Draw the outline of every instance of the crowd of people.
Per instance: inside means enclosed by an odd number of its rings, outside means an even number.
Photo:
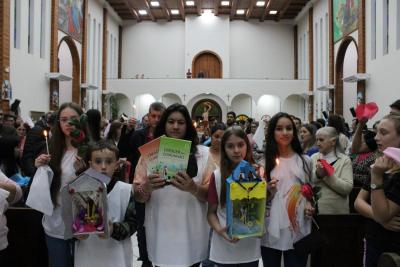
[[[123,114],[119,120],[106,121],[98,110],[83,111],[76,103],[63,103],[57,112],[46,114],[31,127],[14,114],[2,114],[0,132],[0,263],[7,261],[7,230],[5,210],[14,203],[23,204],[33,180],[37,179],[36,170],[48,165],[54,174],[48,189],[53,209],[50,215],[44,213],[42,222],[48,251],[50,266],[116,266],[133,266],[131,237],[136,231],[142,267],[153,266],[258,266],[260,259],[266,267],[280,267],[283,259],[285,267],[306,267],[309,256],[295,251],[294,244],[310,234],[313,217],[319,214],[349,214],[353,206],[357,212],[366,218],[364,267],[378,266],[380,256],[387,252],[400,254],[400,99],[393,103],[385,116],[368,129],[366,118],[353,119],[351,129],[340,115],[332,114],[323,119],[304,123],[298,118],[284,112],[263,116],[259,122],[253,119],[243,122],[236,121],[236,114],[232,111],[228,113],[226,123],[209,119],[206,108],[207,122],[203,133],[197,132],[188,110],[184,105],[176,104],[166,107],[161,102],[154,102],[140,122]],[[61,213],[61,188],[89,167],[109,177],[110,181],[107,185],[109,212],[110,239],[94,235],[65,240],[64,235],[65,227]],[[258,175],[267,182],[265,236],[239,239],[227,235],[226,215],[227,196],[226,179],[243,159],[256,167]],[[187,170],[178,172],[169,183],[157,172],[149,173],[145,159],[140,156],[139,147],[163,135],[169,137],[191,141],[191,145]],[[320,189],[317,205],[305,197],[295,203],[295,209],[289,212],[287,208],[290,193],[294,185],[309,183]],[[80,156],[70,134],[76,128],[69,121],[80,118],[86,113],[87,123],[84,131],[90,142],[85,157]],[[353,204],[349,197],[354,188],[361,188]],[[121,169],[128,164],[131,168],[121,176]],[[48,149],[43,130],[49,133]],[[324,162],[332,167],[332,173],[327,169]]]

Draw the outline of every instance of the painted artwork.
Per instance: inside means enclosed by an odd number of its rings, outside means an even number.
[[[333,0],[333,20],[334,42],[338,41],[358,28],[358,18],[359,0]]]
[[[82,40],[83,20],[83,6],[84,0],[59,0],[59,8],[58,27],[59,29],[72,37],[80,42]]]

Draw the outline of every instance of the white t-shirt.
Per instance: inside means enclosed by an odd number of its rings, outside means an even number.
[[[81,241],[77,241],[75,247],[75,266],[80,267],[132,267],[133,263],[133,251],[131,238],[119,241],[112,238],[104,239],[99,238],[97,235],[90,235],[87,240]],[[122,182],[117,182],[112,190],[107,195],[108,203],[107,201],[108,209],[108,220],[112,222],[121,222],[124,220],[129,201],[131,195],[132,185]]]
[[[45,215],[43,216],[42,223],[44,230],[47,235],[55,238],[64,239],[65,226],[61,216],[61,197],[60,192],[57,196],[57,201],[58,205],[54,209],[52,216]],[[77,153],[77,149],[72,149],[74,150],[69,150],[64,153],[61,163],[61,184],[60,191],[64,185],[72,179],[76,178],[75,169],[73,166]]]
[[[206,218],[207,208],[207,204],[199,201],[196,197],[189,193],[181,190],[172,185],[168,185],[160,189],[153,191],[150,200],[146,202],[145,223],[147,247],[149,258],[154,265],[159,266],[187,267],[206,259],[208,246],[209,228]],[[201,184],[204,168],[206,164],[209,153],[207,147],[202,146],[198,146],[198,153],[196,156],[198,168],[197,176],[192,179],[197,183]]]
[[[299,154],[295,154],[288,158],[279,158],[280,163],[271,172],[271,177],[279,180],[277,184],[277,191],[268,208],[267,206],[265,225],[266,223],[266,233],[262,240],[262,246],[272,248],[283,251],[293,249],[293,244],[311,232],[311,220],[306,218],[304,214],[306,199],[302,196],[300,191],[301,187],[301,183],[310,182],[310,176],[304,172],[303,162]],[[311,175],[311,159],[307,156],[302,156],[307,166]]]

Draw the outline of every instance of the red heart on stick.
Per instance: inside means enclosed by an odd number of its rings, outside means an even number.
[[[325,170],[327,172],[328,176],[332,176],[334,173],[334,167],[329,164],[325,159],[318,159],[318,162],[320,162]]]
[[[371,119],[378,111],[379,109],[376,103],[374,102],[369,102],[371,103],[363,104],[359,104],[355,110],[357,119],[360,120],[363,118]]]

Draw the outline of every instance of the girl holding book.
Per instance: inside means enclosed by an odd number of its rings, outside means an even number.
[[[50,266],[65,267],[69,267],[73,266],[73,259],[72,248],[73,242],[70,240],[64,240],[64,231],[65,227],[61,215],[61,202],[60,189],[69,181],[76,177],[76,171],[81,170],[84,166],[84,161],[77,156],[77,149],[72,146],[70,133],[75,128],[67,122],[73,119],[79,120],[80,116],[83,112],[80,106],[74,103],[63,103],[60,107],[57,117],[57,122],[52,130],[52,134],[49,145],[49,150],[50,154],[42,154],[36,158],[35,163],[36,168],[45,165],[49,165],[54,174],[51,184],[50,189],[51,200],[53,204],[54,208],[52,215],[43,215],[42,223],[45,233],[45,237],[48,249]]]
[[[192,141],[188,165],[186,172],[178,172],[168,183],[161,177],[161,173],[147,173],[147,167],[144,159],[140,158],[135,172],[134,183],[135,197],[137,201],[145,202],[145,224],[148,254],[152,263],[157,266],[175,266],[180,267],[199,266],[201,261],[207,257],[207,249],[209,228],[206,221],[206,197],[209,185],[202,185],[203,172],[208,158],[208,148],[198,145],[198,137],[187,108],[180,104],[173,104],[165,110],[154,132],[155,138],[165,135],[172,138]]]
[[[307,255],[298,256],[293,247],[294,243],[307,235],[311,232],[311,220],[309,217],[313,215],[314,210],[310,202],[301,196],[300,192],[302,184],[310,181],[311,175],[311,162],[308,156],[304,155],[301,146],[298,136],[297,130],[293,121],[289,114],[280,112],[271,118],[266,139],[265,162],[265,175],[269,183],[269,196],[267,201],[266,221],[266,233],[262,240],[261,252],[264,266],[273,267],[280,267],[282,254],[283,254],[285,267],[305,267],[307,263]]]
[[[258,261],[260,257],[260,239],[251,237],[240,240],[235,238],[231,238],[227,235],[226,216],[226,179],[232,172],[239,163],[243,160],[253,163],[252,152],[250,144],[246,134],[238,125],[227,129],[222,137],[221,144],[220,166],[212,174],[209,187],[208,200],[209,205],[207,215],[208,221],[213,230],[210,253],[210,260],[214,262],[219,266],[235,266],[254,267],[258,266]]]

